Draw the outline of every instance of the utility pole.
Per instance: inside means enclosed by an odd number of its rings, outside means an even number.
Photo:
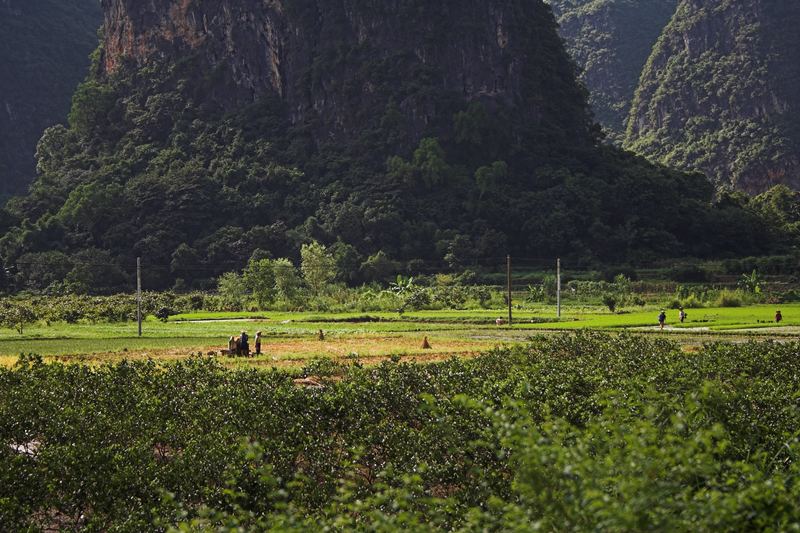
[[[512,287],[511,264],[511,257],[509,254],[507,257],[507,289],[508,311],[508,323],[510,327],[513,321],[512,310]]]
[[[138,336],[141,337],[142,335],[142,315],[141,282],[141,258],[137,256],[137,310],[138,332]]]
[[[557,318],[560,319],[561,317],[561,261],[559,257],[557,260]]]

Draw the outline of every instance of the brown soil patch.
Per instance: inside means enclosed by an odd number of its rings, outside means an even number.
[[[399,338],[337,339],[333,341],[288,341],[263,345],[264,353],[257,357],[231,357],[221,354],[223,346],[136,350],[124,352],[46,356],[44,360],[68,363],[95,364],[115,363],[125,360],[131,361],[154,360],[167,363],[185,360],[193,356],[206,356],[210,353],[223,364],[230,367],[249,366],[263,368],[297,369],[306,366],[312,359],[322,357],[344,365],[356,362],[366,365],[375,365],[397,358],[404,362],[430,363],[448,360],[453,357],[474,357],[493,346],[493,344],[464,341],[432,341],[434,350],[422,350],[417,338]]]
[[[263,357],[247,359],[239,358],[228,358],[224,360],[233,363],[265,368],[294,369],[305,367],[311,359],[282,359],[275,357]],[[473,358],[480,355],[482,351],[431,353],[399,356],[401,362],[426,363],[432,363],[445,361],[454,357],[463,358]],[[375,366],[393,359],[391,355],[377,355],[375,356],[361,356],[356,359],[349,357],[340,357],[330,358],[333,362],[346,365],[358,362],[367,366]]]

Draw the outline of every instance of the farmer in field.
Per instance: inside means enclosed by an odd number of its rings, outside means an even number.
[[[660,329],[663,330],[666,322],[666,313],[663,309],[658,317],[659,325],[660,325]]]
[[[683,324],[685,320],[687,315],[685,312],[683,307],[680,307],[679,310],[679,321]]]
[[[240,345],[241,355],[246,356],[244,357],[249,357],[249,338],[246,331],[242,331],[240,338]]]
[[[262,333],[263,332],[260,331],[256,332],[256,334],[254,344],[255,342],[255,354],[256,356],[261,355],[261,343]]]
[[[776,323],[780,323],[782,320],[782,315],[780,310],[777,310],[775,316],[775,321]]]

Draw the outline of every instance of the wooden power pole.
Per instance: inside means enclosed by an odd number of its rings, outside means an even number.
[[[557,318],[560,319],[561,317],[561,261],[559,257],[557,260]]]
[[[511,257],[509,254],[507,257],[507,289],[508,311],[508,323],[510,327],[513,323],[512,308],[512,286],[511,263]]]
[[[141,337],[142,335],[142,310],[141,287],[141,258],[137,256],[137,312],[138,332],[138,336]]]

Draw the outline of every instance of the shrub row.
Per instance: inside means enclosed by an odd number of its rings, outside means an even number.
[[[710,344],[690,357],[668,341],[624,335],[580,334],[532,341],[527,347],[494,351],[471,361],[453,359],[442,364],[421,365],[392,362],[371,369],[316,361],[304,370],[306,389],[279,371],[227,371],[210,359],[196,359],[163,368],[150,361],[97,368],[45,363],[35,356],[22,358],[13,369],[0,370],[0,523],[10,530],[61,528],[112,531],[188,529],[305,530],[311,528],[384,531],[416,529],[471,530],[517,529],[632,530],[790,529],[800,525],[797,429],[800,425],[798,343]]]

